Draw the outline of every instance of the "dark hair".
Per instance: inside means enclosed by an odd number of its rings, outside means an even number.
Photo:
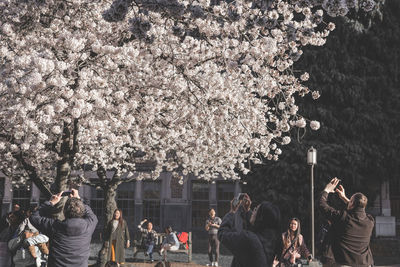
[[[105,267],[118,267],[118,263],[114,261],[108,261],[105,265]]]
[[[171,263],[167,261],[160,261],[153,267],[171,267]]]
[[[297,225],[297,230],[295,232],[295,236],[297,236],[301,234],[300,220],[298,218],[294,217],[290,219],[288,223],[288,230],[290,230],[290,225],[293,220],[297,222],[298,226]]]
[[[82,218],[85,212],[85,207],[83,203],[80,199],[74,197],[70,197],[66,202],[64,208],[64,212],[65,218]]]
[[[9,217],[10,216],[12,215],[14,218],[15,216],[15,221],[11,223],[17,225],[18,225],[23,222],[26,217],[25,213],[24,211],[20,209],[20,210],[15,211],[10,213]]]
[[[263,201],[259,206],[257,210],[256,218],[254,224],[254,229],[256,232],[260,232],[265,229],[269,228],[271,229],[278,230],[280,226],[281,217],[279,208],[270,202],[266,201]]]
[[[354,208],[363,208],[365,209],[367,205],[368,201],[367,197],[363,194],[359,192],[353,195],[353,200]]]
[[[168,226],[163,229],[167,232],[168,230],[169,233],[173,232],[172,227],[170,226]]]
[[[263,201],[257,208],[255,216],[255,220],[253,225],[252,230],[257,236],[264,248],[264,252],[267,258],[267,265],[271,266],[275,255],[280,255],[282,252],[282,239],[280,236],[280,227],[281,217],[279,208],[275,205],[267,201]]]
[[[118,210],[120,212],[120,216],[118,220],[119,221],[119,225],[122,226],[123,222],[123,217],[122,210],[117,208],[118,209],[115,209],[113,213],[113,218],[111,219],[114,219],[115,214]]]
[[[299,237],[301,233],[300,220],[297,218],[295,217],[290,219],[288,225],[288,229],[286,233],[285,239],[283,244],[285,249],[289,247],[291,244],[292,240],[293,240],[297,238],[295,246],[299,246],[301,245],[300,242]],[[294,235],[293,239],[290,238],[292,237],[291,232],[290,225],[292,221],[296,221],[297,223],[297,229],[294,233]]]

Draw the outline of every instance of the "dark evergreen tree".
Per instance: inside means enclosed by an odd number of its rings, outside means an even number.
[[[350,19],[335,19],[336,28],[324,47],[308,48],[295,68],[310,72],[309,88],[321,91],[321,97],[313,103],[311,99],[300,99],[300,115],[321,121],[320,131],[292,132],[292,144],[284,148],[282,157],[277,162],[265,161],[264,165],[252,166],[252,172],[242,178],[247,182],[246,190],[256,202],[267,199],[279,203],[285,220],[296,215],[305,222],[303,230],[309,229],[310,199],[310,179],[309,168],[306,163],[306,152],[309,147],[314,146],[318,151],[318,164],[315,168],[315,198],[330,178],[336,176],[341,179],[348,195],[358,191],[364,192],[369,198],[370,204],[374,202],[383,180],[398,179],[400,162],[396,152],[400,151],[400,86],[399,82],[400,68],[400,1],[388,0],[379,12],[374,14],[357,13],[350,15]]]

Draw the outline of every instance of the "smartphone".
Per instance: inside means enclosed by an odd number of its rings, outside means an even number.
[[[71,193],[72,195],[72,191],[70,190],[68,191],[64,191],[61,196],[63,197],[66,196],[70,196]]]
[[[234,205],[232,206],[236,206],[240,203],[240,199],[241,200],[244,198],[245,194],[246,193],[239,193],[234,199],[232,203]]]
[[[335,188],[335,189],[339,187],[341,184],[342,186],[342,181],[343,180],[339,179],[338,178],[339,182]]]

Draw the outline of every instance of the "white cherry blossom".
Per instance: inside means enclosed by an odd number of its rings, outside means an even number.
[[[76,0],[26,1],[10,0],[0,2],[0,139],[0,170],[9,175],[32,178],[34,172],[46,183],[54,182],[56,162],[68,162],[70,168],[81,169],[85,164],[93,166],[92,171],[101,168],[133,172],[144,162],[154,162],[153,179],[164,169],[178,173],[193,173],[200,178],[210,180],[220,176],[237,179],[236,168],[247,174],[248,160],[257,160],[260,155],[271,160],[277,160],[282,151],[278,146],[290,144],[290,129],[306,127],[306,120],[297,114],[296,98],[306,96],[311,90],[303,83],[310,77],[306,73],[300,76],[294,70],[296,62],[302,55],[302,47],[308,45],[323,45],[335,25],[323,23],[323,9],[333,16],[341,15],[353,7],[343,6],[342,1],[307,1],[303,0],[283,1],[217,1],[154,1],[108,0],[100,1]],[[362,1],[362,8],[373,9],[373,1]],[[319,128],[319,123],[313,122],[309,125],[314,129]],[[22,166],[27,172],[21,173]]]

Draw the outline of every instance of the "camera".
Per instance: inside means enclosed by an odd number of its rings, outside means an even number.
[[[67,196],[71,196],[69,195],[72,194],[72,190],[68,190],[70,191],[64,191],[61,196],[63,197]]]
[[[243,197],[244,199],[245,193],[239,193],[233,200],[232,204],[233,206],[237,206],[240,202],[241,199],[242,201]]]

